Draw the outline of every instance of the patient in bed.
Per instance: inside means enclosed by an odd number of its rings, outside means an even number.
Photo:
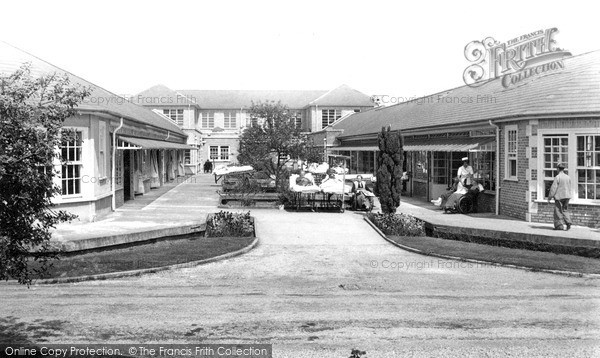
[[[308,174],[303,170],[301,170],[299,175],[296,179],[296,185],[301,186],[310,186],[315,185],[314,183],[314,179],[310,173]]]

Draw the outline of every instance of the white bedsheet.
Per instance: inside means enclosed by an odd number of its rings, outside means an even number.
[[[328,180],[324,182],[323,182],[321,186],[320,185],[321,190],[325,193],[332,194],[340,194],[344,193],[348,194],[348,193],[352,192],[352,185],[344,184],[340,179],[339,181],[335,180]]]
[[[218,175],[223,175],[231,173],[238,172],[252,171],[254,167],[250,166],[232,166],[228,167],[220,167],[216,168],[213,172],[213,174]]]

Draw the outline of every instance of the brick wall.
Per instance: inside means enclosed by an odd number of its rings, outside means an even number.
[[[486,193],[487,192],[479,193],[477,197],[477,212],[495,212],[495,195]]]
[[[526,135],[526,129],[527,121],[506,123],[500,126],[500,151],[501,155],[498,156],[500,167],[500,201],[499,208],[500,214],[526,220],[528,211],[527,193],[529,186],[526,173],[529,166],[528,159],[526,155],[527,148],[529,144],[529,139]],[[506,141],[505,125],[518,125],[517,130],[518,151],[517,156],[517,180],[505,180],[506,167],[505,163]]]
[[[587,205],[575,204],[570,204],[569,209],[574,226],[575,225],[585,226],[597,228],[600,227],[600,207]],[[532,221],[536,222],[553,223],[554,202],[550,203],[538,203],[538,209],[536,214],[532,214]]]
[[[553,223],[553,216],[554,204],[543,201],[543,193],[539,193],[539,180],[543,179],[542,174],[538,170],[538,163],[543,160],[543,148],[537,148],[539,142],[538,133],[539,129],[566,129],[565,133],[569,133],[569,130],[577,128],[600,128],[600,120],[591,118],[577,119],[573,118],[565,119],[551,119],[529,120],[501,124],[500,141],[500,153],[499,157],[501,186],[500,195],[500,214],[535,222]],[[505,128],[509,125],[517,125],[518,135],[518,168],[516,181],[505,180]],[[600,227],[600,205],[587,204],[569,204],[574,225],[594,227]],[[570,147],[575,145],[571,138]]]

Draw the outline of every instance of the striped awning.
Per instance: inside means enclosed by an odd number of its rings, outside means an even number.
[[[329,150],[340,151],[377,151],[380,149],[376,146],[351,146],[347,147],[332,147],[328,148]]]
[[[405,141],[403,149],[406,151],[427,151],[450,152],[462,152],[474,150],[484,145],[495,141],[495,137],[480,137],[478,138],[450,138],[428,139],[424,139],[417,142],[413,140],[409,141]]]
[[[184,144],[164,141],[147,139],[127,137],[119,137],[119,141],[125,142],[128,145],[119,145],[116,149],[177,149],[196,150],[199,148]]]

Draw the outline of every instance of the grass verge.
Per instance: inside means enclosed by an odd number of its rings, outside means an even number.
[[[419,250],[427,254],[434,254],[459,257],[466,259],[470,259],[512,265],[528,267],[534,269],[540,269],[566,271],[588,274],[600,274],[600,259],[591,258],[572,255],[544,252],[502,247],[452,240],[430,237],[416,237],[394,236],[389,235],[386,237],[395,242]]]
[[[215,238],[199,236],[192,237],[158,241],[132,246],[112,249],[105,251],[85,253],[76,255],[62,256],[59,260],[55,260],[46,275],[36,277],[41,279],[75,277],[160,267],[207,259],[239,250],[249,245],[254,241],[254,237],[221,237]]]

